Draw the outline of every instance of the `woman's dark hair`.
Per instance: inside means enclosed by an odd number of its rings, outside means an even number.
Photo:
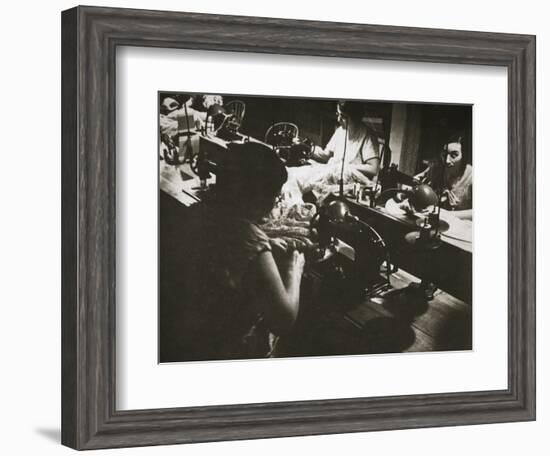
[[[345,101],[343,100],[338,102],[338,108],[340,112],[351,119],[352,121],[357,123],[361,121],[365,113],[365,106],[362,102],[354,101]]]
[[[461,132],[450,134],[441,146],[440,152],[436,156],[431,165],[432,185],[434,188],[439,189],[443,187],[443,170],[444,166],[442,157],[441,156],[441,151],[446,152],[449,144],[453,143],[457,143],[461,145],[461,150],[462,156],[460,166],[460,174],[462,175],[464,172],[468,163],[471,163],[470,141],[465,134]]]
[[[465,134],[461,132],[453,134],[449,136],[445,142],[442,147],[443,151],[447,151],[448,144],[457,143],[461,145],[461,151],[462,155],[461,164],[461,169],[460,167],[461,174],[464,173],[467,164],[471,162],[470,146],[469,142],[466,138]]]
[[[273,149],[263,144],[251,141],[242,143],[230,143],[227,150],[218,166],[216,178],[216,187],[213,195],[215,202],[219,203],[238,212],[249,209],[260,209],[269,212],[272,208],[274,198],[280,193],[282,185],[286,182],[288,176],[286,168]]]

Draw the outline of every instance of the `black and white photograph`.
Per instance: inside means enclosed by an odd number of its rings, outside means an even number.
[[[456,351],[472,351],[472,252],[473,194],[472,105],[352,99],[304,98],[261,95],[196,93],[181,91],[158,91],[159,148],[158,275],[158,334],[160,363]]]
[[[370,2],[225,1],[103,0],[94,6],[59,0],[43,2],[8,2],[3,10],[2,126],[2,287],[2,447],[5,455],[67,456],[76,450],[118,456],[246,456],[387,454],[464,456],[488,449],[497,456],[546,455],[550,425],[550,315],[545,277],[550,276],[550,179],[549,128],[550,30],[544,2],[484,2],[464,0],[453,8],[435,0]]]

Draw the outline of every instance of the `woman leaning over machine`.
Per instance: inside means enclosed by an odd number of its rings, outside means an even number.
[[[278,246],[273,244],[259,226],[260,222],[273,209],[287,176],[287,171],[273,150],[257,143],[232,144],[224,162],[217,171],[217,183],[201,203],[192,208],[186,226],[182,228],[181,236],[185,245],[181,276],[183,295],[179,300],[181,304],[177,317],[172,319],[174,338],[171,343],[177,345],[183,359],[192,360],[255,358],[269,356],[271,335],[282,335],[291,329],[298,314],[300,285],[305,261],[303,254],[295,250],[274,252]],[[277,253],[277,264],[273,254]]]

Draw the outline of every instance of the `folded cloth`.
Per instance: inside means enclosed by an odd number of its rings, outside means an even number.
[[[294,203],[299,203],[303,202],[303,195],[309,192],[313,192],[322,201],[326,196],[339,188],[340,179],[343,177],[343,183],[346,188],[352,188],[354,183],[359,183],[363,185],[371,185],[372,181],[361,172],[352,164],[347,164],[342,175],[341,163],[336,162],[331,164],[315,164],[311,166],[298,168],[290,168],[288,171],[288,178],[287,182],[283,187],[283,193],[285,197]]]

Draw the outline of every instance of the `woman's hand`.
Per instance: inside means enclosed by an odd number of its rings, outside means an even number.
[[[287,239],[276,238],[269,240],[273,250],[273,256],[281,271],[283,280],[284,281],[290,277],[288,276],[302,275],[305,263],[305,257],[298,247],[302,247],[302,250],[309,246],[313,245],[313,243],[295,239]]]
[[[286,254],[286,253],[288,249],[288,244],[284,239],[280,238],[273,238],[269,240],[269,242],[271,247],[274,255],[276,257]]]
[[[301,252],[305,252],[313,248],[315,245],[312,241],[305,237],[298,237],[284,236],[270,239],[270,244],[272,248],[273,254],[276,258],[280,257],[281,255],[285,255],[295,250]]]
[[[459,200],[452,190],[446,189],[445,189],[443,193],[446,198],[448,203],[450,207],[454,207],[458,205],[460,201]]]
[[[332,166],[331,167],[327,174],[328,181],[334,184],[340,183],[341,176],[345,185],[355,182],[357,182],[363,185],[368,185],[372,183],[370,179],[364,174],[359,167],[363,165],[357,165],[349,163],[344,165],[344,172],[342,176],[342,162],[343,161],[339,160],[328,164]]]
[[[288,273],[294,275],[292,276],[297,276],[301,277],[303,273],[305,264],[305,255],[297,250],[293,250],[289,255],[288,262]]]

